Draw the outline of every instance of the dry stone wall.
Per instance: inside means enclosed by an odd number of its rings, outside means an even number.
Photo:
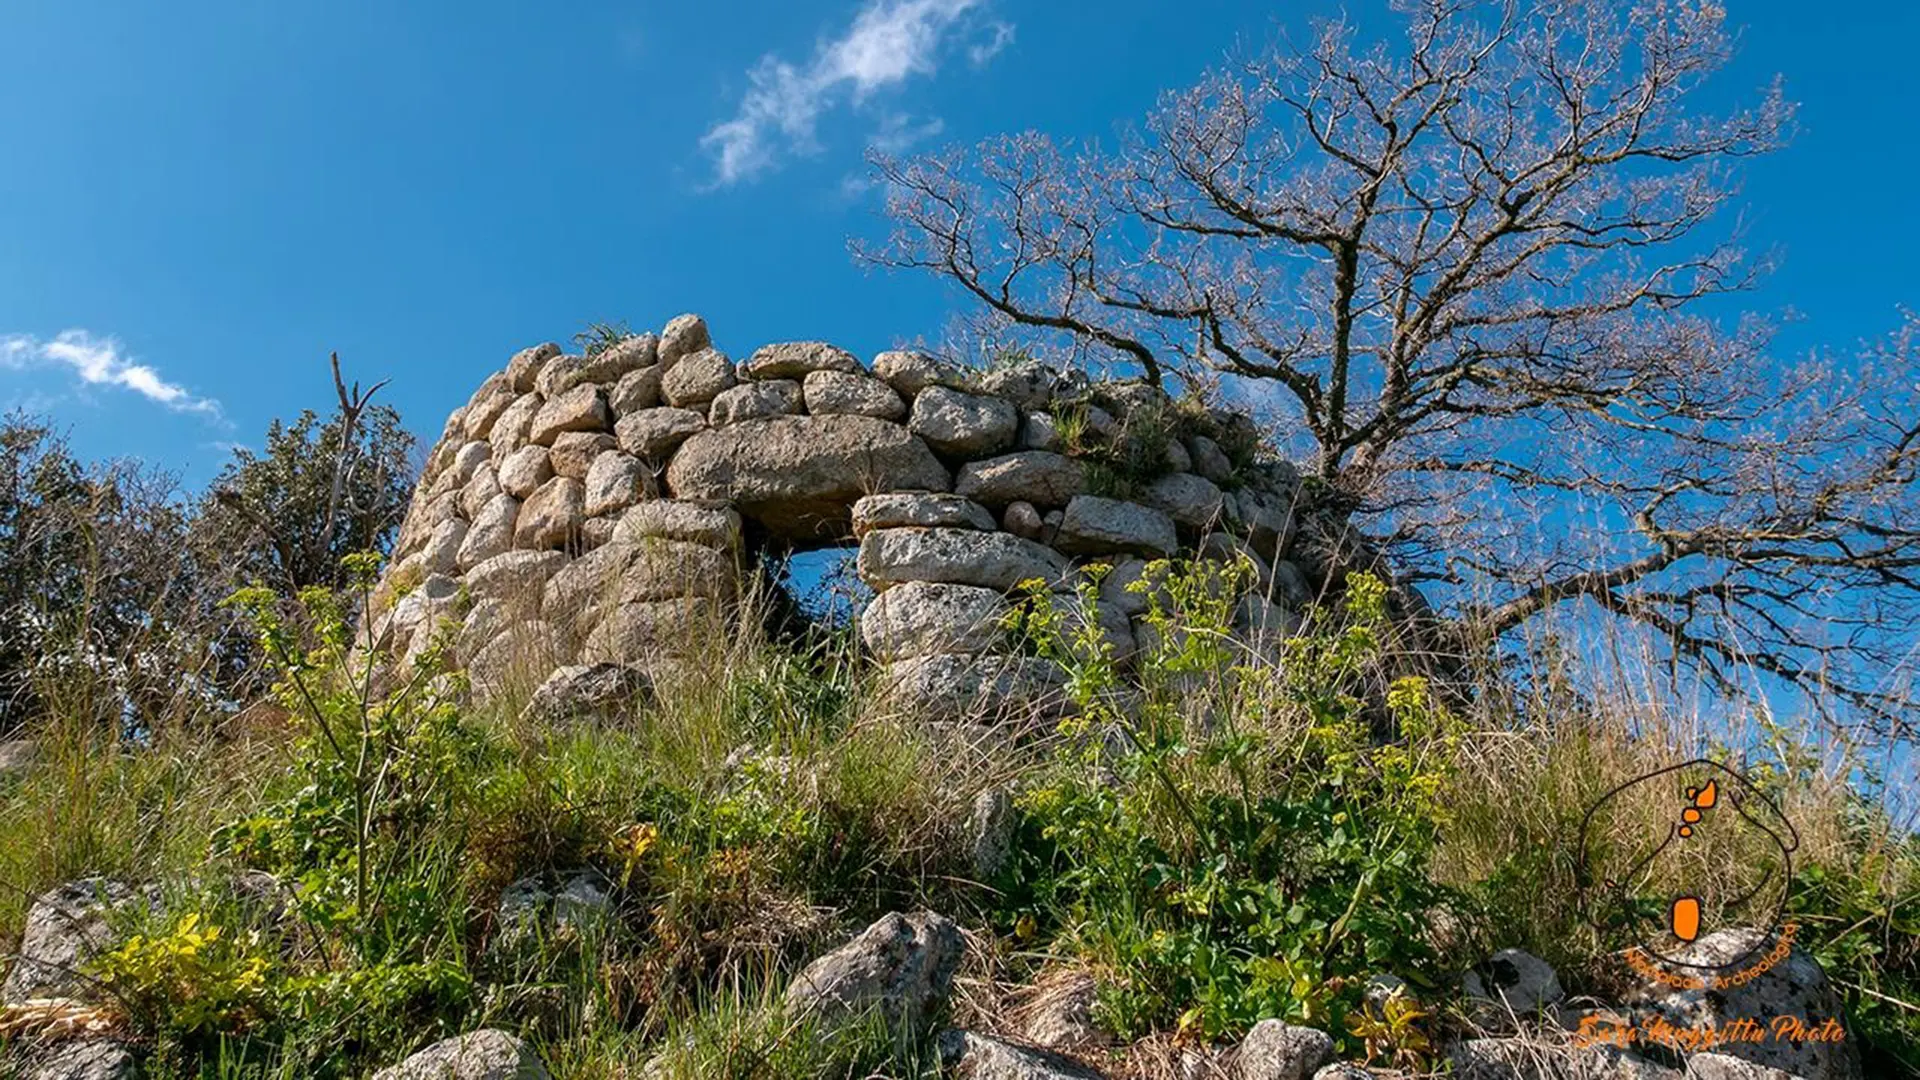
[[[1247,417],[1183,405],[1142,384],[1096,384],[1031,363],[988,372],[956,371],[919,352],[884,352],[868,364],[826,342],[770,343],[738,363],[716,348],[703,319],[688,314],[591,355],[570,355],[551,342],[518,352],[448,419],[411,505],[379,596],[371,643],[402,659],[418,654],[444,627],[483,695],[516,676],[535,682],[558,666],[607,662],[652,668],[693,648],[698,629],[729,625],[759,546],[802,548],[858,542],[857,573],[879,595],[862,619],[861,637],[902,701],[935,721],[1042,700],[1059,681],[1046,662],[1010,653],[999,625],[1013,589],[1038,578],[1064,594],[1091,563],[1111,566],[1091,619],[1123,658],[1139,646],[1145,601],[1125,588],[1155,558],[1181,553],[1253,561],[1259,586],[1239,603],[1239,628],[1265,646],[1294,631],[1299,609],[1351,559],[1287,462],[1261,457]]]

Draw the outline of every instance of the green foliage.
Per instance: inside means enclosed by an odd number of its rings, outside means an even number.
[[[1361,977],[1384,970],[1431,979],[1422,912],[1443,897],[1423,873],[1439,824],[1434,796],[1446,772],[1457,723],[1414,680],[1399,684],[1392,706],[1405,734],[1399,743],[1378,746],[1369,736],[1353,687],[1377,653],[1385,590],[1376,583],[1351,589],[1343,612],[1318,611],[1282,673],[1240,657],[1230,635],[1232,606],[1249,579],[1248,566],[1152,564],[1134,588],[1149,600],[1136,716],[1128,715],[1109,648],[1088,619],[1068,617],[1042,589],[1034,589],[1018,623],[1042,654],[1063,662],[1078,715],[1062,725],[1061,751],[1049,771],[1022,796],[1035,849],[1018,867],[1005,921],[1057,927],[1115,976],[1101,1003],[1118,1032],[1132,1037],[1170,1028],[1205,1039],[1235,1034],[1267,1016],[1333,1027],[1356,1005]],[[1094,604],[1098,585],[1087,582],[1076,599],[1081,611]]]
[[[170,928],[150,936],[136,934],[96,960],[96,976],[118,999],[158,1025],[176,1033],[199,1034],[212,1029],[250,1026],[261,1017],[272,962],[260,947],[257,935],[240,937],[189,912]]]
[[[345,588],[344,559],[356,552],[389,550],[410,498],[414,480],[410,457],[415,445],[395,409],[373,405],[356,414],[340,408],[323,421],[313,410],[304,410],[290,425],[276,419],[268,429],[263,453],[241,446],[211,484],[200,506],[194,539],[197,545],[231,570],[231,581],[264,581],[290,593],[314,585]]]
[[[1797,942],[1819,961],[1846,1000],[1850,1034],[1860,1045],[1868,1074],[1920,1073],[1920,973],[1920,839],[1908,834],[1887,844],[1869,844],[1850,866],[1809,865],[1798,869],[1788,897],[1788,917],[1803,928]]]
[[[635,336],[624,319],[615,323],[593,322],[584,330],[573,335],[573,340],[585,357],[594,357]]]

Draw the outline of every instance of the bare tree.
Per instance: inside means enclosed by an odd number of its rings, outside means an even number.
[[[1746,256],[1720,213],[1734,196],[1732,166],[1781,144],[1793,117],[1777,86],[1748,108],[1713,117],[1695,106],[1698,89],[1730,55],[1720,6],[1697,0],[1414,0],[1400,4],[1405,40],[1362,47],[1352,26],[1325,24],[1305,49],[1280,47],[1165,97],[1144,128],[1110,152],[1026,134],[907,160],[875,157],[895,229],[883,245],[855,245],[858,257],[950,278],[1004,323],[1103,358],[1140,378],[1222,390],[1262,405],[1316,474],[1350,497],[1416,580],[1451,582],[1460,626],[1496,637],[1561,604],[1583,602],[1650,632],[1727,691],[1755,669],[1895,727],[1912,722],[1914,701],[1887,676],[1912,646],[1920,606],[1916,320],[1850,363],[1773,359],[1767,320],[1725,315],[1766,266]]]

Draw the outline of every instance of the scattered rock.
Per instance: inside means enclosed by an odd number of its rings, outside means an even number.
[[[1350,1063],[1333,1063],[1314,1073],[1313,1080],[1385,1080],[1365,1067]]]
[[[1011,446],[1018,431],[1019,415],[1013,405],[1001,399],[965,393],[935,385],[915,396],[908,424],[909,430],[938,452],[954,456],[976,456],[994,454]]]
[[[644,672],[629,665],[602,663],[587,665],[569,665],[558,668],[534,692],[521,714],[521,721],[548,725],[575,722],[608,725],[619,721],[651,693],[651,681]]]
[[[1255,1024],[1238,1048],[1234,1062],[1235,1074],[1242,1080],[1307,1080],[1332,1059],[1335,1047],[1332,1038],[1325,1032],[1314,1028],[1291,1025],[1277,1019],[1268,1019]]]
[[[1186,443],[1193,465],[1193,471],[1216,484],[1228,482],[1234,475],[1234,466],[1216,441],[1204,435],[1194,435]]]
[[[1683,1080],[1683,1073],[1609,1046],[1578,1048],[1521,1038],[1478,1038],[1460,1041],[1450,1048],[1448,1056],[1457,1080]]]
[[[1044,412],[1030,412],[1023,421],[1020,446],[1024,449],[1048,451],[1060,451],[1063,447],[1063,442],[1059,434],[1057,422],[1051,414]]]
[[[987,588],[949,583],[913,581],[885,590],[870,604],[859,620],[862,639],[871,653],[882,661],[948,653],[978,653],[990,650],[1004,636],[1000,623],[1008,608],[1000,592]]]
[[[673,451],[690,437],[706,429],[708,425],[705,416],[692,410],[670,407],[642,409],[624,417],[616,424],[616,436],[621,449],[634,456],[656,462],[664,462]]]
[[[968,833],[971,867],[976,879],[983,882],[990,881],[1004,868],[1012,850],[1017,821],[1012,793],[1006,785],[996,785],[983,789],[974,799],[968,824]]]
[[[14,739],[0,742],[0,781],[12,776],[23,775],[38,760],[39,752],[37,743],[29,739]]]
[[[545,877],[528,877],[512,883],[502,893],[497,911],[494,947],[510,950],[546,944],[555,940],[575,940],[606,928],[612,913],[611,883],[597,870],[576,871],[555,882]]]
[[[1734,986],[1709,985],[1706,989],[1681,990],[1651,982],[1637,989],[1625,1002],[1641,1028],[1661,1019],[1678,1027],[1722,1028],[1742,1018],[1751,1018],[1766,1026],[1776,1017],[1791,1016],[1803,1021],[1809,1034],[1845,1022],[1840,1000],[1817,960],[1796,945],[1791,947],[1783,959],[1754,978]],[[1771,1039],[1755,1042],[1728,1042],[1717,1052],[1810,1080],[1851,1080],[1861,1075],[1857,1051],[1852,1039]],[[1764,933],[1754,929],[1730,929],[1708,934],[1685,948],[1674,959],[1705,970],[1737,963],[1743,955],[1763,955],[1773,943]]]
[[[812,415],[848,414],[866,416],[897,422],[907,416],[907,406],[899,394],[886,382],[869,376],[832,370],[816,370],[806,376],[803,389],[805,408]]]
[[[504,1031],[484,1029],[436,1043],[407,1058],[399,1064],[374,1074],[373,1080],[550,1080],[549,1073],[529,1046],[519,1038]]]
[[[1688,1060],[1687,1080],[1809,1080],[1784,1071],[1764,1066],[1736,1057],[1714,1052],[1693,1054]]]
[[[856,1017],[870,1009],[877,1009],[890,1023],[909,1028],[919,1027],[943,1007],[963,950],[960,928],[940,915],[923,911],[905,915],[896,913],[882,917],[847,944],[813,961],[795,977],[784,998],[790,1011],[831,1021]]]
[[[968,1031],[953,1029],[942,1033],[938,1041],[938,1049],[944,1066],[961,1080],[1099,1080],[1099,1074],[1068,1058],[1048,1051],[1023,1047]]]
[[[1092,975],[1083,971],[1071,971],[1045,980],[1036,988],[1033,998],[1021,1007],[1023,1034],[1036,1046],[1053,1049],[1076,1049],[1103,1043],[1108,1039],[1094,1024],[1093,1013],[1098,987]]]
[[[990,506],[1003,506],[1015,501],[1024,501],[1040,508],[1064,507],[1072,497],[1084,491],[1086,482],[1084,467],[1077,461],[1049,451],[1028,450],[963,465],[956,478],[955,492]]]
[[[765,345],[755,351],[741,366],[741,377],[752,380],[799,380],[808,378],[812,373],[823,371],[856,374],[862,371],[859,361],[851,354],[826,342],[790,342]]]
[[[894,492],[863,497],[854,504],[851,514],[853,534],[858,538],[875,529],[902,527],[943,527],[966,528],[989,532],[995,530],[994,518],[983,506],[958,495],[929,492]]]
[[[746,422],[693,435],[674,456],[667,472],[668,489],[679,499],[730,501],[782,538],[811,540],[845,535],[850,531],[849,507],[862,494],[876,490],[911,489],[942,492],[951,486],[948,474],[924,443],[897,425],[863,416],[840,415],[819,417],[778,417]]]
[[[151,899],[123,883],[102,878],[87,878],[58,886],[36,897],[29,908],[13,968],[0,988],[0,1004],[16,1004],[31,998],[54,997],[95,1000],[95,985],[80,972],[89,961],[113,944],[116,934],[113,917]]]
[[[683,357],[664,371],[661,382],[661,395],[669,405],[677,407],[696,407],[706,405],[723,391],[735,385],[736,377],[733,364],[725,355],[708,347]]]
[[[1564,992],[1552,967],[1544,961],[1521,950],[1508,948],[1499,951],[1486,961],[1465,973],[1462,979],[1462,991],[1469,998],[1498,1005],[1500,1009],[1523,1017],[1557,1005],[1564,997]]]
[[[23,1070],[19,1075],[20,1080],[129,1080],[138,1075],[137,1060],[130,1046],[113,1039],[85,1036],[58,1042],[46,1051],[29,1056],[22,1062]]]
[[[1005,533],[946,528],[896,528],[870,531],[862,538],[856,565],[862,579],[877,588],[912,581],[942,582],[978,586],[1006,594],[1032,578],[1051,584],[1065,580],[1069,562],[1064,556],[1040,544]]]
[[[1063,551],[1078,554],[1125,553],[1163,557],[1172,553],[1179,544],[1172,519],[1160,511],[1115,499],[1083,494],[1075,496],[1066,507],[1055,542]]]

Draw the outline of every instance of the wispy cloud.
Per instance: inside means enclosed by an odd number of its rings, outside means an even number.
[[[729,185],[750,179],[778,166],[784,155],[818,153],[817,125],[822,115],[844,103],[862,106],[877,92],[899,86],[915,76],[932,76],[943,49],[979,29],[972,16],[987,0],[868,0],[842,36],[819,44],[812,60],[802,68],[770,54],[748,73],[749,87],[736,116],[709,129],[700,144],[714,158],[714,186]],[[985,63],[1012,39],[1012,26],[996,21],[986,28],[992,38],[968,49],[976,65]],[[875,140],[887,138],[887,122],[896,123],[895,138],[911,126],[903,115],[889,114]]]
[[[32,367],[67,367],[86,385],[115,387],[131,391],[172,410],[221,417],[221,408],[216,400],[196,396],[182,386],[165,380],[155,368],[135,360],[117,339],[97,336],[83,329],[66,330],[47,342],[25,334],[0,335],[0,366],[17,370]]]

